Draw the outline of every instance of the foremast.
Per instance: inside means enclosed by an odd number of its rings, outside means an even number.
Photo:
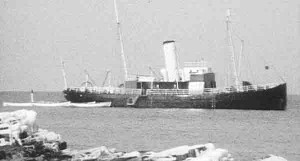
[[[114,0],[114,6],[116,18],[116,21],[118,30],[118,34],[120,43],[121,52],[122,62],[123,60],[124,72],[125,81],[126,83],[126,81],[128,77],[128,72],[127,67],[126,60],[124,52],[124,48],[123,41],[122,37],[121,24],[119,20],[118,11],[116,0]],[[124,88],[125,86],[125,85],[124,83]]]
[[[239,78],[238,76],[236,67],[236,63],[235,56],[234,47],[232,39],[232,30],[230,25],[231,21],[230,22],[231,13],[229,8],[227,11],[227,14],[226,23],[228,38],[228,44],[231,55],[231,60],[233,71],[235,85],[238,91],[240,84]]]

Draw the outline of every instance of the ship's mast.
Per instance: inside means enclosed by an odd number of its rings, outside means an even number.
[[[238,75],[240,79],[241,77],[241,61],[243,52],[244,44],[244,40],[241,40],[241,47],[239,57],[239,58],[238,62],[239,60],[238,65]]]
[[[64,82],[64,89],[66,90],[68,88],[67,84],[66,75],[65,71],[64,62],[62,58],[59,59],[61,59],[62,71]]]
[[[232,33],[231,29],[232,31],[230,24],[230,15],[231,17],[230,9],[228,9],[227,12],[227,16],[226,23],[227,27],[228,39],[228,43],[231,54],[231,59],[232,63],[233,73],[235,81],[235,85],[238,90],[239,85],[239,81],[237,73],[235,58],[235,54],[234,49],[232,38]]]
[[[116,0],[114,0],[114,6],[116,18],[116,21],[118,29],[118,34],[120,42],[121,54],[122,59],[123,61],[124,71],[125,77],[125,81],[127,80],[128,76],[128,74],[126,62],[124,51],[123,41],[122,36],[121,28],[121,24],[119,20],[118,11],[117,7]]]

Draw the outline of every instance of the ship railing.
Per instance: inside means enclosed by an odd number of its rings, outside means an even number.
[[[142,89],[131,89],[127,88],[126,90],[125,88],[125,94],[139,95],[143,94],[142,93]]]
[[[95,93],[102,94],[100,93],[111,94],[133,94],[140,95],[142,93],[142,89],[132,89],[126,88],[128,89],[123,88],[113,87],[74,87],[69,89],[76,91],[77,92],[86,92]]]
[[[255,91],[260,91],[270,89],[275,87],[279,85],[280,84],[272,83],[268,83],[270,84],[256,85],[240,86],[236,87],[232,86],[233,87],[226,87],[221,89],[217,88],[204,88],[203,93],[205,94],[226,93],[242,92]],[[91,92],[95,93],[122,94],[128,94],[141,95],[142,93],[142,89],[136,89],[112,87],[71,87],[67,90],[72,90],[78,92]],[[189,95],[189,89],[147,89],[146,91],[146,95]]]
[[[84,92],[85,90],[85,88],[83,87],[69,87],[67,90],[78,92]]]
[[[212,88],[206,88],[202,91],[206,94],[223,93],[230,93],[241,92],[256,91],[260,91],[270,89],[275,87],[279,85],[280,84],[272,83],[268,83],[270,84],[256,85],[240,86],[238,86],[226,87],[222,89]]]
[[[130,73],[127,77],[126,81],[136,81],[138,79],[137,76],[138,75],[131,74]]]
[[[275,87],[279,85],[278,84],[272,83],[268,84],[260,85],[254,85],[242,86],[240,87],[241,91],[258,91],[270,89]]]
[[[147,89],[146,94],[147,95],[189,95],[189,90],[187,89]]]

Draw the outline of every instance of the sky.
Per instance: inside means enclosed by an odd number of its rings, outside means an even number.
[[[230,76],[230,55],[227,43],[225,18],[226,20],[226,10],[230,7],[232,14],[232,24],[234,32],[233,38],[236,53],[240,53],[240,39],[244,40],[245,44],[242,56],[240,69],[243,80],[249,80],[256,84],[272,83],[286,81],[288,88],[288,94],[300,94],[300,31],[300,1],[296,0],[200,0],[117,0],[120,21],[123,34],[124,50],[129,74],[150,74],[149,65],[157,72],[164,67],[164,59],[162,42],[166,40],[175,40],[180,68],[184,62],[204,59],[209,63],[216,74],[217,86],[222,87],[228,85],[228,76]],[[111,70],[112,83],[116,85],[124,81],[124,74],[114,10],[113,0],[0,0],[0,90],[17,90],[28,91],[32,89],[38,91],[62,91],[64,84],[62,75],[60,57],[64,60],[68,86],[79,86],[85,79],[85,69],[98,86],[102,85],[107,70]],[[269,66],[270,70],[265,70],[264,66]]]

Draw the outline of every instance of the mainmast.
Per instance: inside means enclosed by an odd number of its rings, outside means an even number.
[[[240,85],[237,73],[236,65],[235,56],[234,48],[232,40],[232,33],[230,23],[230,18],[231,14],[229,8],[227,11],[227,17],[226,21],[227,27],[228,39],[228,43],[231,54],[232,68],[233,66],[233,73],[235,81],[235,85],[238,90],[239,87],[239,83]]]
[[[123,61],[124,71],[125,77],[125,81],[127,80],[128,76],[128,74],[126,62],[124,51],[123,41],[122,37],[121,26],[119,19],[117,6],[116,1],[117,0],[114,0],[114,6],[116,18],[116,21],[118,29],[118,34],[120,42],[121,54],[122,59]]]

